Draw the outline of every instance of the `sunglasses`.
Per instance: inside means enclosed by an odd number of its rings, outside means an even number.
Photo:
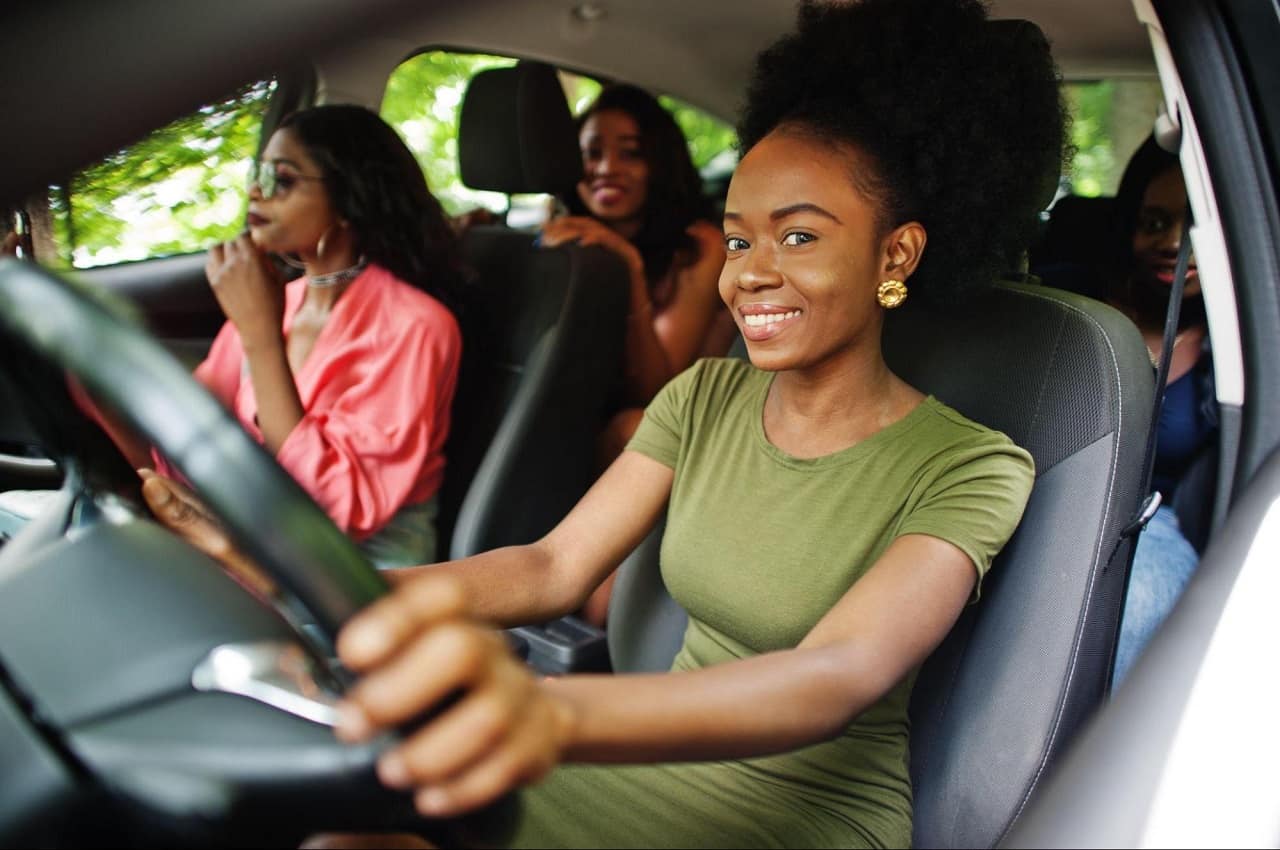
[[[253,161],[250,164],[247,184],[250,189],[255,185],[259,188],[261,194],[264,199],[269,199],[280,193],[286,193],[295,186],[298,181],[304,180],[323,181],[323,177],[303,175],[288,173],[280,173],[278,163]]]

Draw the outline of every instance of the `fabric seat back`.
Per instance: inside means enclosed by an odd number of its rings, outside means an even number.
[[[1020,527],[992,566],[978,603],[967,608],[953,631],[922,668],[912,699],[912,772],[915,795],[915,845],[923,847],[985,847],[994,845],[1014,822],[1055,756],[1106,696],[1131,547],[1121,532],[1133,517],[1141,497],[1142,460],[1153,397],[1153,382],[1142,339],[1128,318],[1098,301],[1041,287],[1008,284],[967,302],[962,311],[904,310],[886,322],[885,357],[898,375],[978,422],[1006,433],[1036,459],[1036,482]]]
[[[571,245],[546,250],[535,244],[536,234],[503,226],[480,226],[463,235],[463,252],[474,276],[464,295],[459,317],[463,333],[463,357],[452,418],[440,512],[441,555],[456,558],[504,545],[530,542],[550,529],[589,487],[595,476],[595,439],[619,396],[629,281],[624,263],[602,248]],[[460,116],[459,150],[462,179],[473,188],[510,193],[563,193],[572,190],[582,171],[576,130],[554,68],[542,63],[522,62],[513,67],[483,70],[469,84]]]
[[[498,547],[537,540],[563,518],[596,478],[595,442],[619,396],[628,290],[624,264],[603,249],[572,246],[548,250],[532,245],[532,235],[504,228],[475,228],[464,240],[465,256],[477,273],[462,316],[464,353],[447,452],[448,463],[440,513],[450,517],[449,557],[457,558]]]

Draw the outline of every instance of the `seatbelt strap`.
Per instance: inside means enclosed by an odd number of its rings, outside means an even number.
[[[1159,425],[1176,334],[1191,251],[1189,211],[1181,238],[1168,305],[1161,352],[1156,369],[1153,414],[1149,426],[1140,492],[1145,494],[1136,515],[1121,532],[1121,538],[1135,535],[1143,529],[1160,507],[1162,499],[1160,492],[1150,490]]]

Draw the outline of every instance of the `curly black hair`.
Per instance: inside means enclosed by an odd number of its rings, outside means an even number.
[[[640,231],[632,241],[644,260],[646,277],[651,287],[667,274],[678,252],[697,251],[697,242],[685,232],[697,219],[711,219],[711,206],[702,193],[701,179],[692,161],[686,139],[674,118],[651,93],[632,85],[616,84],[605,88],[596,99],[576,120],[579,131],[591,116],[604,111],[615,110],[625,113],[634,120],[639,131],[639,150],[648,167],[647,194]],[[571,213],[578,215],[591,215],[576,191],[569,191],[562,199]]]
[[[863,0],[851,3],[802,3],[797,28],[759,55],[737,130],[744,153],[779,126],[809,134],[826,143],[851,146],[867,168],[851,175],[855,186],[879,207],[882,233],[906,221],[920,221],[928,233],[928,245],[912,279],[913,291],[937,301],[960,295],[967,286],[998,279],[1010,260],[1034,239],[1039,209],[1048,201],[1064,161],[1066,117],[1056,68],[1043,38],[1016,31],[1029,25],[990,21],[981,0]]]
[[[337,104],[302,109],[286,116],[278,126],[292,130],[322,170],[328,195],[339,215],[349,223],[356,238],[357,250],[368,259],[429,294],[456,311],[464,273],[457,238],[439,202],[428,189],[421,167],[395,131],[373,111],[358,105]]]

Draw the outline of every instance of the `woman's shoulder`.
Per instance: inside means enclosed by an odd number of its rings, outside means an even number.
[[[928,396],[922,404],[922,419],[926,424],[921,436],[932,443],[939,456],[945,457],[948,463],[962,463],[985,457],[1004,457],[1017,466],[1024,467],[1030,474],[1035,469],[1031,454],[1004,433],[973,420],[933,396]]]
[[[397,276],[382,266],[370,264],[367,273],[370,277],[370,290],[377,293],[378,311],[381,318],[393,327],[412,329],[425,325],[456,335],[461,335],[456,318],[450,309],[437,298]]]
[[[734,357],[705,357],[699,359],[684,373],[700,387],[702,392],[711,392],[716,393],[731,392],[744,387],[751,387],[767,381],[769,374],[753,366],[748,360]]]
[[[749,362],[735,358],[710,358],[698,359],[688,368],[673,378],[659,393],[680,406],[690,404],[695,408],[718,407],[723,406],[744,392],[749,392],[767,378],[767,374],[753,367]]]

